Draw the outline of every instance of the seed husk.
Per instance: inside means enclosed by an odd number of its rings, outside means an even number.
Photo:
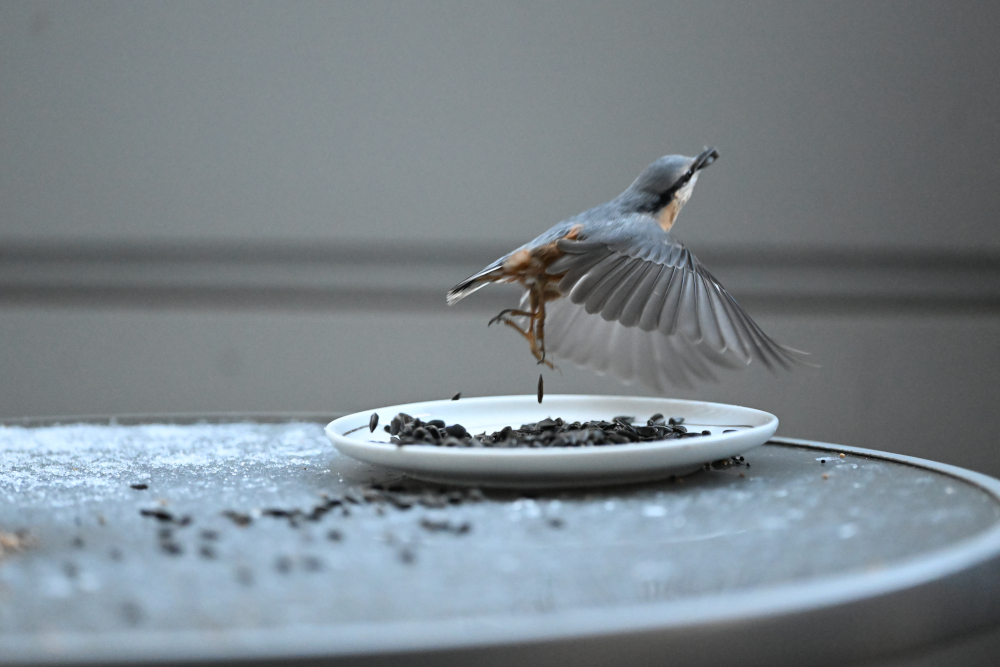
[[[379,417],[378,413],[372,413],[369,422],[369,426],[370,432],[374,432],[374,431],[377,426],[379,422]]]

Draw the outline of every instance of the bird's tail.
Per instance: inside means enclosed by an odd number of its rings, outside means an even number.
[[[453,305],[462,299],[485,286],[489,283],[497,280],[502,269],[501,265],[493,264],[461,282],[450,290],[447,294],[447,305]]]
[[[446,297],[448,306],[453,305],[465,297],[480,289],[488,284],[489,280],[484,280],[474,276],[463,281],[454,287],[448,292]]]

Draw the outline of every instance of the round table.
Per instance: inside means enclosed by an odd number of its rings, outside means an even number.
[[[322,426],[336,415],[288,414],[13,421],[0,426],[0,600],[0,658],[8,664],[118,662],[137,664],[250,660],[332,664],[537,665],[773,665],[838,664],[911,650],[1000,624],[1000,481],[967,470],[867,449],[778,438],[736,460],[686,477],[641,485],[553,492],[520,492],[451,488],[419,482],[344,458],[326,440]]]

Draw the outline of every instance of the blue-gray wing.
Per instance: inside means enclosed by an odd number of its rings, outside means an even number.
[[[690,386],[692,379],[714,379],[713,367],[742,367],[756,361],[771,369],[802,363],[803,353],[780,344],[768,337],[725,289],[684,246],[655,226],[642,225],[640,233],[598,233],[584,240],[560,240],[557,245],[565,254],[547,269],[551,275],[563,274],[558,287],[564,297],[547,303],[545,330],[546,352],[600,372],[608,372],[627,382],[635,380],[664,392],[672,385]]]

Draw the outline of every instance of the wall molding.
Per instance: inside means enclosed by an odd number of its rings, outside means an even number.
[[[404,243],[341,242],[297,243],[287,242],[9,243],[0,244],[0,304],[138,308],[435,310],[448,312],[443,296],[450,287],[508,250],[511,244],[410,242]],[[748,310],[787,313],[860,312],[969,312],[1000,313],[1000,252],[879,249],[762,248],[746,249],[719,246],[699,248],[698,256]],[[463,309],[494,310],[510,305],[517,293],[513,287],[485,290],[462,304]]]

